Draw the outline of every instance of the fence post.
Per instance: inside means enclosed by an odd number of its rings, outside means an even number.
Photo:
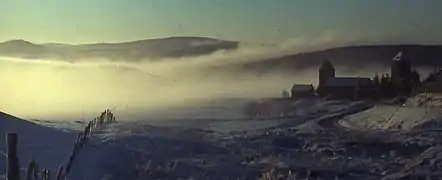
[[[46,170],[43,170],[42,176],[42,180],[49,180],[49,170],[45,169]]]
[[[88,125],[89,136],[90,135],[92,134],[92,121],[90,121]]]
[[[104,114],[102,113],[100,117],[100,125],[102,125],[104,121]]]
[[[89,121],[84,130],[84,131],[78,134],[76,141],[74,145],[72,154],[71,154],[64,170],[62,165],[58,171],[56,176],[56,180],[61,180],[69,174],[74,159],[76,155],[84,145],[95,129],[102,125],[111,123],[115,121],[115,118],[110,110],[107,109],[103,112],[102,112],[100,116],[91,121]],[[49,171],[44,169],[42,178],[45,180],[49,180]],[[37,179],[37,176],[33,178]],[[36,172],[34,169],[34,173]]]
[[[89,123],[90,125],[89,121],[87,125],[86,125],[84,133],[86,136],[87,138],[90,134],[89,133]]]
[[[35,174],[34,171],[36,171],[35,166],[35,160],[33,159],[31,159],[28,164],[27,170],[26,171],[25,180],[33,180],[33,175]]]
[[[91,134],[90,131],[91,133],[90,128],[90,122],[89,122],[86,127],[86,133],[88,138]]]
[[[46,171],[46,180],[50,180],[51,175],[50,177],[50,171],[48,168]]]
[[[34,161],[35,165],[34,163],[34,169],[33,174],[34,180],[38,180],[39,170],[39,168],[37,162]]]
[[[17,156],[17,152],[18,136],[16,133],[8,133],[7,132],[6,139],[7,145],[6,143],[7,149],[7,180],[20,180],[20,176],[19,178],[20,172],[19,161]]]
[[[58,171],[56,176],[56,180],[62,180],[63,179],[62,174],[63,170],[63,166],[60,166],[59,170]]]
[[[87,132],[87,128],[86,126],[83,132],[82,138],[82,142],[85,142],[86,141],[88,136]]]
[[[66,166],[65,172],[65,176],[66,175],[69,173],[70,169],[71,166],[74,158],[74,155],[71,155]]]
[[[81,147],[81,142],[82,136],[80,132],[77,136],[77,139],[74,145],[74,154],[78,152],[78,151]]]
[[[109,109],[107,109],[107,123],[109,124],[111,121],[111,113]]]

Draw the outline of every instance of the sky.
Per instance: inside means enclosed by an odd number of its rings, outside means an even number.
[[[291,0],[130,0],[126,1],[122,0],[0,0],[0,41],[5,41],[13,39],[22,39],[38,43],[52,42],[77,44],[103,42],[117,42],[174,36],[201,36],[248,42],[278,42],[294,38],[308,38],[320,36],[327,34],[336,34],[342,37],[349,37],[363,39],[386,39],[390,40],[417,43],[438,43],[442,41],[442,10],[442,1],[438,0]]]

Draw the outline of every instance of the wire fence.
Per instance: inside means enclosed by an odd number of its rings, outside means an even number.
[[[82,132],[78,134],[77,138],[73,144],[72,152],[67,161],[60,166],[55,176],[51,176],[51,172],[47,169],[39,169],[37,162],[33,159],[31,159],[28,164],[24,175],[24,179],[20,177],[20,167],[18,158],[17,147],[19,136],[15,133],[6,133],[6,142],[7,152],[3,153],[6,157],[6,180],[47,180],[51,179],[60,180],[64,180],[69,173],[72,167],[72,165],[79,152],[81,151],[92,135],[97,130],[101,127],[112,123],[116,122],[114,115],[110,109],[106,109],[99,116],[88,122],[88,123]]]

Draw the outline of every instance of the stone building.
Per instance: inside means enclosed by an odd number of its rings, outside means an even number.
[[[318,94],[324,97],[336,98],[341,99],[353,99],[366,98],[370,97],[373,91],[374,91],[374,87],[371,79],[362,77],[335,77],[335,69],[333,65],[329,60],[325,60],[321,66],[319,70],[319,83],[317,89]]]
[[[407,94],[411,93],[412,89],[412,82],[413,76],[410,62],[404,58],[402,52],[399,52],[393,59],[391,63],[391,79],[394,91],[398,94]]]
[[[292,86],[291,93],[291,98],[303,98],[314,97],[315,95],[315,90],[312,84],[295,84]]]

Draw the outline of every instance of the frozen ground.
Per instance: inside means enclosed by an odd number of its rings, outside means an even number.
[[[442,94],[420,94],[410,98],[402,105],[377,105],[368,110],[341,118],[336,124],[351,131],[353,135],[357,132],[364,134],[375,134],[382,135],[385,140],[396,142],[398,147],[395,151],[389,151],[390,156],[394,155],[393,158],[395,164],[400,165],[396,172],[390,172],[381,179],[411,179],[415,178],[426,179],[440,179],[442,174],[439,170],[442,166],[442,150],[441,146],[442,130]],[[404,151],[415,152],[411,157],[407,152],[405,156],[397,156],[400,151]]]
[[[307,157],[318,159],[318,165],[324,164],[324,167],[314,167],[321,171],[326,171],[332,174],[339,175],[333,168],[340,161],[331,157],[313,157],[314,153],[307,149],[305,140],[294,132],[306,129],[311,130],[313,124],[303,125],[306,122],[329,118],[327,116],[346,113],[351,109],[359,109],[362,103],[334,102],[325,102],[307,103],[298,102],[303,105],[296,108],[298,116],[290,119],[252,120],[244,119],[217,119],[213,120],[207,119],[199,114],[200,119],[191,120],[183,114],[185,125],[178,123],[169,123],[173,121],[184,121],[178,119],[170,120],[168,124],[149,121],[125,122],[114,124],[101,132],[90,142],[94,145],[88,146],[87,154],[81,154],[78,161],[74,164],[71,178],[78,179],[98,179],[104,177],[112,179],[175,179],[184,178],[205,179],[258,179],[261,174],[273,168],[277,171],[285,171],[286,175],[290,167],[299,168],[300,176],[305,176],[306,168],[313,166]],[[316,112],[315,117],[311,113],[313,107]]]
[[[19,136],[18,151],[20,156],[19,157],[20,164],[24,167],[32,157],[34,158],[40,167],[45,167],[55,171],[63,162],[68,156],[72,148],[73,143],[76,138],[74,131],[66,130],[63,131],[58,129],[47,127],[28,121],[0,112],[0,132],[2,137],[0,139],[0,174],[5,173],[5,156],[3,155],[5,152],[5,134],[8,132],[16,132]]]
[[[438,132],[424,132],[416,131],[411,134],[402,132],[376,131],[368,127],[356,126],[358,119],[373,116],[390,117],[379,112],[390,112],[395,110],[394,106],[388,111],[378,106],[356,114],[349,115],[372,106],[363,102],[307,100],[297,102],[293,110],[294,117],[287,119],[269,118],[271,119],[250,120],[242,116],[241,107],[244,102],[236,101],[221,101],[205,105],[153,113],[143,119],[119,122],[106,127],[97,132],[75,160],[69,178],[75,180],[90,180],[169,179],[259,179],[262,174],[274,177],[280,176],[304,178],[308,175],[312,178],[333,179],[378,179],[392,177],[417,176],[438,166],[438,162],[428,162],[428,159],[438,159],[440,152],[437,147],[440,137]],[[61,155],[48,160],[47,166],[56,168],[70,151],[72,133],[81,126],[81,122],[57,122],[35,121],[37,124],[32,123],[8,116],[2,116],[1,122],[17,122],[18,133],[30,139],[22,143],[24,147],[30,142],[45,138],[53,141],[52,147],[42,142],[41,151],[34,152],[30,149],[19,155],[48,157],[45,147],[53,148],[52,153]],[[33,131],[25,131],[21,126],[31,129],[41,129],[48,134],[29,134]],[[65,149],[59,146],[66,140]],[[400,118],[411,117],[396,115]],[[353,124],[341,123],[349,121]]]
[[[437,123],[442,115],[442,96],[435,94],[422,94],[409,98],[402,106],[394,105],[377,105],[366,111],[345,117],[341,121],[342,124],[346,126],[361,129],[390,130],[406,130],[415,129],[421,126],[427,126],[431,124]],[[435,126],[431,128],[437,128]]]

